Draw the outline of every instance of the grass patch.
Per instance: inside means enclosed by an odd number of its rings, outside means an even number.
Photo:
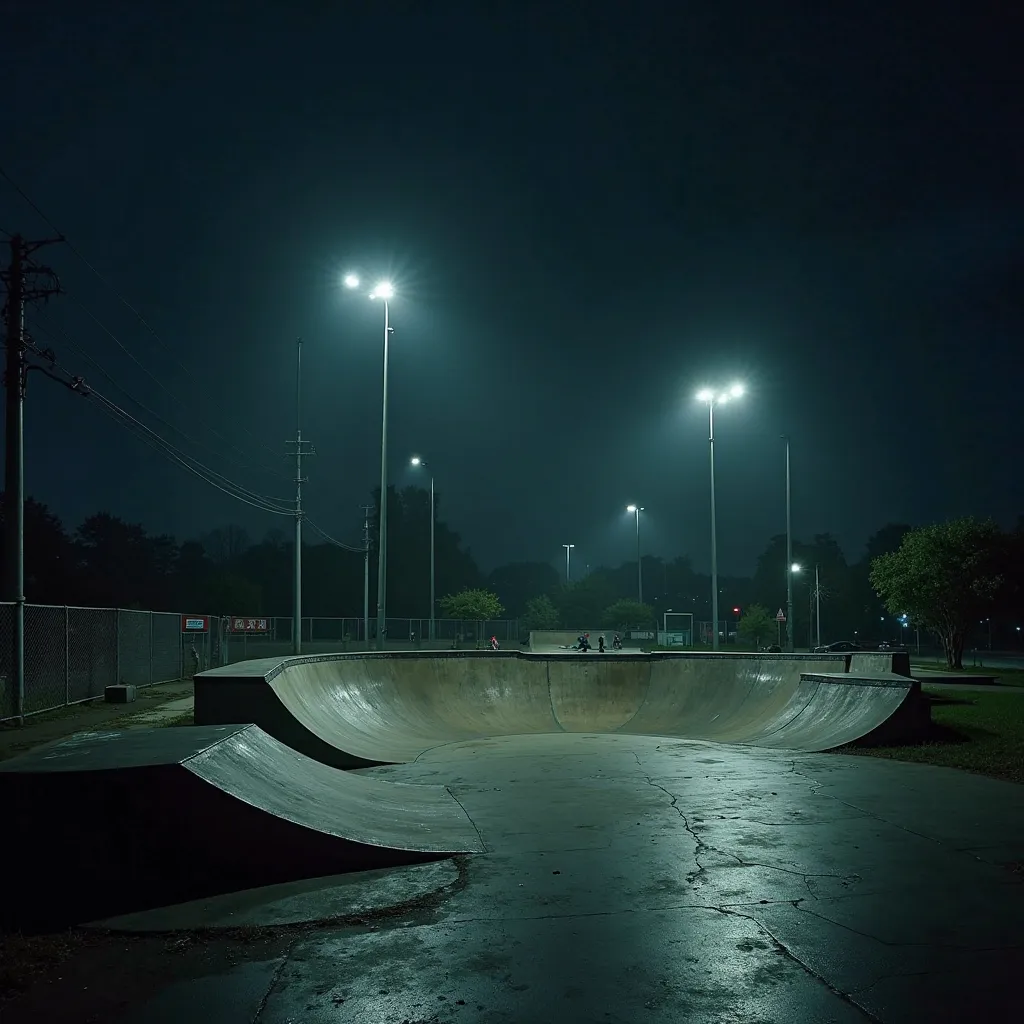
[[[932,704],[932,729],[927,739],[913,745],[841,748],[843,753],[876,756],[956,768],[1018,783],[1024,783],[1024,695],[993,692],[957,691],[952,689],[938,694],[927,692]]]
[[[920,659],[911,657],[911,667],[940,672],[951,676],[962,675],[967,677],[974,676],[995,676],[998,682],[1010,685],[1024,685],[1024,668],[991,666],[982,664],[976,665],[965,664],[962,669],[949,669],[943,659]]]

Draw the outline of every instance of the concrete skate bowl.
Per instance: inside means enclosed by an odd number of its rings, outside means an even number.
[[[425,653],[412,652],[321,656],[243,663],[199,674],[195,680],[195,716],[198,725],[252,722],[294,749],[334,767],[353,768],[413,761],[429,749],[454,742],[516,735],[571,733],[652,735],[806,751],[825,751],[855,741],[907,740],[921,733],[929,714],[918,683],[907,676],[907,655],[861,655],[629,654],[603,658],[596,654],[542,656],[520,652],[475,652]]]

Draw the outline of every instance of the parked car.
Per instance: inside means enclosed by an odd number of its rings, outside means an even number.
[[[841,653],[861,650],[860,645],[850,641],[839,641],[831,644],[814,648],[813,653]]]

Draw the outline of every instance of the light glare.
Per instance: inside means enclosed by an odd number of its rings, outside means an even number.
[[[794,573],[799,573],[801,570],[801,566],[797,563],[793,563],[791,566],[791,571]]]
[[[352,289],[359,288],[360,280],[357,274],[349,273],[344,276],[344,284],[346,288]]]

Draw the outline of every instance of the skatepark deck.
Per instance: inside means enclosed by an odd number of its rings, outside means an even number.
[[[909,737],[928,719],[919,684],[903,673],[905,654],[800,656],[727,654],[558,654],[547,657],[517,652],[464,652],[422,654],[415,652],[332,655],[243,663],[202,673],[195,680],[196,724],[251,721],[305,755],[336,767],[350,768],[413,761],[431,747],[471,739],[544,733],[610,733],[665,736],[817,752],[878,735]]]
[[[0,764],[0,796],[9,833],[17,838],[18,886],[10,889],[1,913],[7,922],[64,923],[266,884],[366,868],[406,864],[455,853],[481,852],[484,848],[467,814],[443,786],[398,784],[338,771],[302,755],[252,725],[81,733]]]

